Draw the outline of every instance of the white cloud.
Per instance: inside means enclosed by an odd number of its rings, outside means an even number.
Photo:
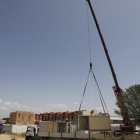
[[[58,112],[71,111],[69,112],[77,110],[77,108],[78,107],[74,106],[78,104],[77,102],[74,103],[75,105],[70,106],[63,104],[47,104],[46,107],[39,108],[35,107],[30,107],[24,104],[25,105],[22,105],[19,103],[8,101],[10,102],[3,102],[5,103],[1,104],[0,109],[0,118],[9,117],[10,113],[10,112],[21,111],[26,111],[30,112],[31,110],[31,112],[39,114],[39,113],[50,112]]]
[[[14,111],[17,111],[15,110],[20,111],[30,111],[36,113],[41,113],[45,111],[45,110],[39,108],[35,108],[29,107],[25,105],[19,105],[18,103],[12,102],[4,102],[4,105],[8,107],[10,109]]]
[[[0,107],[0,110],[9,110],[5,107]]]
[[[31,112],[29,111],[36,113],[41,113],[46,112],[46,110],[39,108],[34,107],[33,109],[33,107],[29,107],[25,105],[20,105],[19,103],[13,102],[4,102],[2,106],[0,106],[0,119],[5,117],[9,117],[10,112],[21,111],[27,111]]]
[[[5,102],[2,104],[10,109],[20,109],[21,107],[18,103],[12,102]]]
[[[2,101],[0,98],[0,103],[1,105]]]
[[[75,105],[78,105],[78,102],[74,102]]]
[[[103,114],[103,107],[99,107],[94,110],[97,110],[98,112],[102,112]]]

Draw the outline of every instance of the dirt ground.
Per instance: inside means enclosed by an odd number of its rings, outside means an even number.
[[[15,138],[17,140],[25,140],[25,138],[20,136],[14,135],[4,134],[0,134],[0,140],[10,140]]]

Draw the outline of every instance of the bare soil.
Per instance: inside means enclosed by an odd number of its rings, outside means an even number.
[[[16,134],[4,133],[5,134],[0,134],[0,140],[10,140],[15,138],[17,140],[25,140],[25,135],[21,134]]]

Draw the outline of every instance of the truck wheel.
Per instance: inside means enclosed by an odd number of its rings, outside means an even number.
[[[30,137],[29,138],[28,140],[32,140],[34,138]]]

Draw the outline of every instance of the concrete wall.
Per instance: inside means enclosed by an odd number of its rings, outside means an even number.
[[[48,122],[48,132],[52,132],[53,130],[54,133],[57,132],[57,123],[55,122]]]
[[[26,133],[27,127],[27,125],[12,125],[12,133]]]
[[[3,130],[10,133],[12,132],[12,125],[8,124],[3,124],[4,127]]]
[[[3,124],[4,128],[3,130],[10,133],[26,133],[27,129],[27,127],[28,125],[15,125],[7,124]],[[29,125],[31,126],[36,126],[34,125]]]

